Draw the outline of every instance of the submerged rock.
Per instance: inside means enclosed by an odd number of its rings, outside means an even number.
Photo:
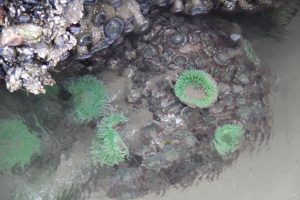
[[[191,20],[180,17],[175,17],[168,14],[164,14],[152,19],[154,25],[147,34],[131,39],[126,39],[111,52],[112,56],[108,56],[109,60],[116,60],[124,66],[129,67],[114,67],[106,66],[108,70],[132,79],[132,83],[126,92],[127,100],[124,106],[146,107],[153,116],[152,122],[134,127],[134,132],[123,133],[129,148],[132,154],[139,157],[138,161],[129,161],[123,165],[116,168],[112,174],[99,184],[104,187],[110,197],[125,199],[134,198],[145,195],[151,191],[164,190],[170,185],[179,184],[185,187],[202,177],[213,179],[228,165],[237,158],[238,153],[245,148],[245,144],[253,145],[255,140],[259,138],[263,141],[269,138],[270,131],[269,126],[270,114],[268,97],[270,90],[270,74],[253,56],[249,56],[249,52],[244,46],[244,39],[241,34],[238,26],[216,18]],[[176,79],[182,71],[190,68],[202,70],[210,74],[217,83],[219,91],[218,99],[210,107],[203,109],[190,107],[179,101],[175,95],[173,90]],[[222,125],[239,123],[245,130],[239,149],[225,157],[218,154],[212,144],[216,129]],[[125,56],[136,49],[136,57]],[[160,185],[159,189],[153,185],[156,180]],[[238,34],[240,39],[232,38],[232,34]],[[134,69],[134,73],[127,74],[129,69]],[[100,62],[101,67],[106,64]]]
[[[136,32],[142,31],[147,25],[147,20],[143,17],[134,0],[126,1],[74,1],[61,0],[42,2],[40,6],[48,5],[49,9],[41,13],[36,11],[39,18],[27,19],[25,23],[42,24],[49,21],[49,30],[58,30],[50,32],[28,36],[26,45],[6,45],[1,52],[1,60],[8,87],[12,91],[24,87],[32,93],[44,92],[43,85],[53,84],[53,80],[47,70],[67,55],[68,50],[75,46],[78,55],[87,60],[87,71],[99,69],[101,72],[104,68],[117,75],[103,83],[119,83],[114,89],[124,88],[121,93],[111,94],[113,108],[123,107],[124,115],[128,115],[129,121],[123,130],[120,130],[120,135],[128,147],[131,156],[122,164],[108,168],[91,168],[89,161],[89,149],[74,151],[69,158],[62,156],[61,163],[52,180],[46,181],[38,191],[45,191],[52,195],[65,188],[61,195],[71,194],[72,199],[87,199],[95,193],[105,191],[109,197],[124,199],[140,197],[153,191],[160,192],[172,185],[179,184],[184,187],[203,177],[213,179],[236,158],[238,153],[245,148],[245,144],[253,145],[257,137],[263,141],[269,138],[270,132],[269,126],[270,114],[268,97],[270,90],[270,75],[262,66],[250,45],[246,43],[237,25],[213,17],[209,18],[186,19],[168,14],[153,15],[150,19],[152,23],[151,29],[143,35],[127,38],[121,37],[124,32],[136,31],[132,27],[140,27]],[[184,70],[192,68],[204,71],[213,77],[220,92],[218,97],[210,107],[203,109],[190,107],[178,100],[174,93],[174,85],[179,74]],[[225,158],[219,155],[212,145],[215,130],[220,126],[231,123],[238,123],[246,130],[238,149]],[[189,12],[207,12],[210,8],[210,1],[187,1],[183,6],[181,1],[171,1],[178,11],[184,6],[188,7]],[[85,136],[88,131],[79,129],[86,139],[84,147],[88,147],[92,139]],[[61,106],[48,104],[43,110],[55,108],[59,110]],[[159,6],[169,5],[170,1],[154,1]],[[107,54],[102,50],[114,43],[115,45]],[[20,1],[6,5],[15,8]],[[117,79],[130,79],[130,85]],[[82,17],[83,2],[87,13]],[[53,12],[52,18],[47,17],[47,12]],[[92,68],[89,64],[94,62],[98,64]],[[80,11],[78,15],[74,15],[74,9]],[[96,52],[105,53],[93,57]],[[63,12],[64,20],[59,19]],[[79,152],[85,152],[79,158]],[[49,190],[43,190],[52,184]],[[69,132],[76,132],[76,127]],[[46,64],[38,65],[46,60]],[[81,66],[82,73],[86,70]],[[17,23],[10,26],[17,27]],[[79,28],[76,23],[82,24]],[[67,24],[70,30],[66,31]],[[192,8],[197,5],[197,10]],[[44,42],[45,38],[50,42]],[[12,8],[11,14],[15,13]]]
[[[164,7],[168,8],[173,13],[182,13],[193,16],[206,14],[213,11],[233,13],[244,11],[245,12],[253,12],[269,8],[276,7],[285,1],[279,0],[261,0],[257,1],[237,0],[225,0],[221,1],[205,0],[137,0],[139,3],[143,13],[147,13],[151,8],[156,7]]]

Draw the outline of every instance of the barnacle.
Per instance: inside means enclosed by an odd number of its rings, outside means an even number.
[[[115,126],[127,120],[127,118],[122,115],[118,114],[113,114],[103,118],[100,124],[98,124],[97,129],[96,137],[92,144],[91,151],[91,155],[92,163],[97,164],[97,163],[104,164],[111,166],[123,161],[125,157],[129,156],[129,152],[128,148],[120,136],[115,130]]]
[[[216,130],[214,136],[213,144],[215,149],[219,154],[223,156],[230,153],[234,152],[237,149],[241,139],[244,133],[244,130],[242,126],[238,125],[230,124],[226,124],[226,125],[219,127]]]
[[[187,43],[187,39],[188,41],[186,34],[185,34],[181,32],[175,32],[171,34],[169,34],[167,39],[169,44],[173,47],[176,48],[180,47]]]
[[[191,107],[205,108],[209,107],[217,100],[218,94],[217,84],[213,78],[207,73],[203,71],[191,69],[190,70],[186,70],[179,76],[177,80],[174,88],[175,94],[181,102],[185,103]]]
[[[8,170],[17,165],[22,168],[30,163],[31,159],[34,154],[40,154],[40,140],[34,135],[30,132],[28,128],[21,120],[15,119],[4,119],[0,121],[0,172]]]
[[[72,79],[65,84],[66,89],[71,93],[73,102],[73,106],[75,114],[75,120],[80,123],[88,122],[102,115],[106,103],[107,97],[107,92],[104,86],[101,81],[97,80],[97,78],[90,75],[86,75],[78,78]]]

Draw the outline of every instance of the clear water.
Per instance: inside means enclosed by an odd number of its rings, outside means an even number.
[[[213,181],[204,180],[185,189],[172,187],[163,194],[159,195],[155,194],[151,194],[137,199],[146,200],[150,199],[175,200],[183,199],[188,200],[202,199],[211,200],[254,200],[300,200],[300,136],[299,132],[300,116],[300,81],[299,77],[300,71],[300,17],[299,13],[283,31],[272,30],[266,31],[259,26],[255,26],[245,19],[237,20],[242,26],[244,35],[251,41],[264,66],[269,67],[274,77],[273,88],[271,98],[271,107],[273,112],[272,137],[268,145],[260,147],[259,150],[252,152],[243,152],[236,161],[222,173],[219,178]],[[59,161],[64,163],[65,168],[57,166],[58,161],[49,156],[41,161],[43,165],[47,164],[51,167],[45,173],[45,178],[50,178],[46,173],[52,170],[56,171],[55,176],[61,176],[60,181],[68,181],[66,174],[71,175],[72,167],[77,165],[87,156],[83,153],[88,146],[88,138],[92,137],[93,133],[93,127],[56,127],[57,121],[53,121],[48,124],[54,129],[53,134],[62,134],[69,138],[64,139],[64,144],[57,140],[57,150],[66,149],[73,145],[70,151]],[[31,98],[29,102],[23,100],[27,93],[20,93],[16,95],[11,95],[2,91],[0,102],[2,106],[0,113],[0,119],[8,116],[13,110],[23,116],[36,106],[37,98]],[[23,181],[22,177],[31,172],[19,173],[0,175],[0,200],[9,200],[10,193],[14,191],[11,184],[14,180]],[[55,106],[35,111],[37,116],[44,114],[49,115],[61,112],[56,110],[58,106]],[[137,124],[147,123],[147,113],[141,111],[134,116]],[[98,200],[106,199],[104,192],[99,189],[99,192],[90,198],[90,200]],[[79,136],[82,132],[86,133],[85,137],[81,139],[81,144],[74,143],[73,137]],[[29,120],[37,130],[38,126],[34,118],[27,116]],[[48,140],[54,140],[55,137],[50,136]],[[9,108],[9,112],[5,109],[3,105]],[[73,158],[72,163],[70,163],[69,157]],[[122,89],[114,91],[122,93]],[[120,80],[121,83],[127,80]],[[58,109],[64,109],[63,106]],[[53,152],[54,158],[56,152]],[[112,84],[111,88],[115,88]]]

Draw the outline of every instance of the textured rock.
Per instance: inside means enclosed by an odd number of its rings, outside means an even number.
[[[153,121],[135,129],[134,136],[129,137],[130,133],[125,134],[132,154],[139,157],[139,161],[130,161],[116,169],[112,175],[105,180],[105,187],[110,197],[127,199],[142,196],[153,190],[158,191],[157,187],[153,186],[155,178],[160,184],[160,190],[164,190],[168,185],[179,184],[185,187],[194,182],[197,178],[205,177],[213,180],[222,170],[226,166],[236,159],[239,151],[247,147],[243,144],[252,144],[258,138],[263,141],[268,139],[270,132],[269,125],[270,115],[268,97],[270,90],[269,80],[270,76],[261,64],[252,59],[255,55],[253,50],[251,58],[243,47],[244,40],[238,26],[216,18],[192,20],[165,14],[151,18],[153,26],[147,34],[131,39],[125,39],[123,44],[118,45],[107,58],[111,60],[116,60],[123,65],[128,67],[106,67],[111,71],[126,77],[131,77],[132,85],[127,92],[129,101],[127,105],[133,105],[138,108],[147,105],[147,112],[153,113]],[[173,90],[176,79],[183,69],[193,68],[206,71],[216,80],[220,93],[217,101],[210,107],[206,109],[191,108],[179,101],[174,94]],[[242,125],[246,132],[240,149],[226,157],[221,157],[214,149],[212,143],[214,133],[218,126],[230,123],[237,123]],[[127,57],[128,53],[136,50],[136,57]],[[239,37],[231,37],[236,33]],[[140,145],[135,145],[135,141]]]
[[[1,1],[8,12],[2,15],[2,19],[5,23],[2,24],[2,30],[0,42],[0,46],[2,50],[0,53],[0,63],[1,69],[6,73],[5,78],[8,90],[13,91],[23,88],[32,93],[36,94],[45,92],[44,85],[53,85],[55,82],[47,71],[56,66],[58,62],[68,57],[70,50],[78,43],[73,34],[65,30],[70,24],[77,23],[83,14],[83,0],[68,1],[62,0],[53,2],[44,0],[42,1],[35,1],[25,2],[18,0],[16,1]]]

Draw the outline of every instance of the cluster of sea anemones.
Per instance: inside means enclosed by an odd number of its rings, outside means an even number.
[[[75,114],[75,121],[81,123],[86,123],[91,121],[91,120],[99,118],[102,114],[107,101],[108,94],[104,86],[95,76],[89,75],[84,76],[66,81],[65,88],[71,93],[73,104],[73,110]],[[123,141],[119,134],[115,131],[115,126],[123,122],[127,121],[127,118],[122,115],[118,114],[112,114],[103,117],[97,126],[96,136],[92,144],[91,149],[91,158],[93,165],[98,163],[105,164],[111,166],[120,162],[124,160],[127,155],[128,157],[129,151],[126,145]]]
[[[190,69],[184,71],[178,78],[174,88],[175,94],[179,99],[181,101],[191,107],[206,108],[210,107],[214,103],[215,103],[218,97],[218,92],[217,85],[212,76],[205,72],[198,70]],[[214,136],[213,145],[216,151],[222,156],[226,155],[235,151],[238,147],[240,141],[244,133],[243,127],[236,125],[228,124],[223,126],[216,129]]]

